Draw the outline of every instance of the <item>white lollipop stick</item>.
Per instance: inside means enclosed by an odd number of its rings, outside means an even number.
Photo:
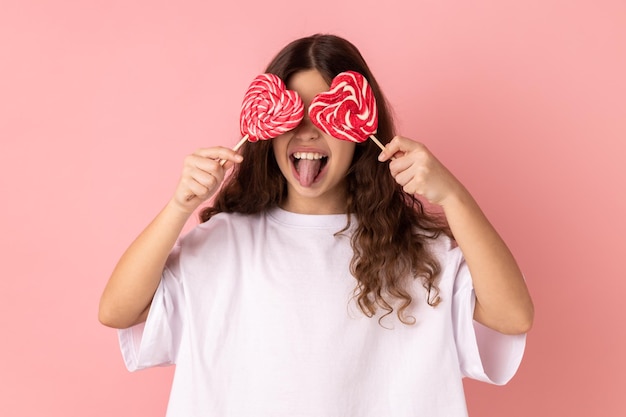
[[[235,145],[233,149],[234,151],[238,151],[244,143],[248,140],[249,136],[248,134],[245,134],[239,142]],[[221,167],[222,165],[223,167],[226,162],[226,160],[221,160],[220,163]]]
[[[383,144],[373,135],[370,135],[369,138],[373,140],[378,147],[383,151],[385,150],[385,148]]]

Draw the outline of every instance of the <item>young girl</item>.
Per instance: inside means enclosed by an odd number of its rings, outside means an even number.
[[[450,417],[467,415],[461,379],[465,376],[504,385],[516,372],[533,318],[533,306],[523,278],[510,252],[463,185],[420,143],[394,134],[391,117],[381,90],[358,50],[350,42],[332,35],[316,35],[291,42],[272,61],[265,72],[276,74],[303,99],[306,110],[315,96],[326,91],[337,74],[350,70],[363,74],[374,91],[379,113],[378,138],[387,144],[382,153],[371,140],[359,144],[330,137],[313,125],[306,115],[296,128],[271,140],[244,144],[240,155],[224,146],[201,149],[185,159],[182,176],[172,199],[122,256],[101,297],[100,322],[118,329],[123,357],[130,371],[163,364],[177,364],[167,415],[176,416],[407,416]],[[201,212],[203,222],[178,242],[179,234],[190,215],[219,189],[212,205]],[[446,219],[427,213],[418,197],[441,207]]]

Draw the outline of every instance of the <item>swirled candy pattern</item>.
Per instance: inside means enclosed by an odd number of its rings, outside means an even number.
[[[241,109],[240,126],[242,136],[248,135],[248,140],[252,142],[274,138],[296,127],[301,121],[304,115],[304,107],[301,97],[294,91],[288,90],[282,80],[277,75],[265,73],[257,76],[250,85],[244,97]]]
[[[312,123],[327,134],[335,138],[360,143],[365,141],[377,131],[378,123],[376,101],[370,85],[362,74],[352,71],[347,71],[337,75],[333,80],[329,91],[316,96],[309,107],[309,113]]]

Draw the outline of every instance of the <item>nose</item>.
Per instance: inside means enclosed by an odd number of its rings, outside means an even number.
[[[318,128],[312,123],[308,115],[303,118],[301,122],[295,129],[294,134],[296,138],[303,140],[314,140],[320,138],[320,132]]]

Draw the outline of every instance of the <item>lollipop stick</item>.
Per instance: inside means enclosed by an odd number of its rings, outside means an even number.
[[[233,149],[234,151],[238,151],[243,144],[248,140],[249,136],[248,134],[245,134],[242,138],[235,146]]]
[[[238,151],[244,143],[248,140],[249,136],[250,135],[246,134],[242,138],[235,146],[233,149],[234,151]],[[222,165],[223,167],[226,162],[226,160],[221,160],[220,163],[221,167]]]
[[[385,148],[381,142],[373,135],[368,136],[374,141],[379,148],[383,151],[385,150]]]
[[[250,135],[246,134],[235,146],[233,149],[234,151],[238,151],[242,145],[246,142]],[[195,195],[191,195],[187,196],[186,200],[189,201],[196,197]],[[224,166],[226,162],[226,160],[220,160],[220,166]]]

